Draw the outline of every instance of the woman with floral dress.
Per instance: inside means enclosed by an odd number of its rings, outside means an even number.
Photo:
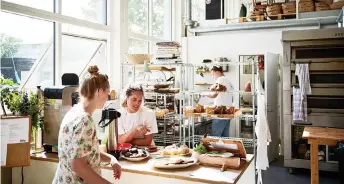
[[[90,66],[88,70],[90,77],[85,79],[79,89],[80,99],[80,103],[73,106],[71,110],[66,114],[61,124],[59,134],[58,147],[59,163],[53,182],[55,184],[63,184],[67,183],[80,184],[88,183],[101,184],[107,184],[112,183],[101,177],[100,162],[109,160],[114,171],[114,175],[115,179],[119,179],[121,175],[121,168],[116,158],[109,154],[105,153],[99,151],[99,144],[96,132],[96,125],[92,118],[92,113],[97,109],[101,109],[107,100],[110,88],[108,78],[108,76],[98,73],[98,66]]]

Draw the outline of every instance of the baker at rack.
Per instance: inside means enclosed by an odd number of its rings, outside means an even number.
[[[216,84],[218,84],[226,87],[226,91],[218,93],[216,92],[206,95],[210,98],[214,98],[214,105],[217,106],[226,106],[227,108],[232,106],[233,99],[233,95],[228,92],[233,92],[234,88],[233,85],[226,77],[221,66],[213,66],[211,70],[211,74],[214,79],[216,80]],[[216,119],[212,119],[212,131],[211,135],[213,136],[224,137],[229,137],[229,133],[230,119],[220,118]]]
[[[130,84],[124,92],[123,96],[123,100],[121,104],[122,107],[117,111],[121,113],[121,117],[118,120],[118,135],[119,143],[129,143],[133,145],[142,146],[147,146],[154,145],[153,134],[158,133],[157,124],[155,113],[151,110],[143,106],[143,102],[144,92],[142,86],[134,84]]]

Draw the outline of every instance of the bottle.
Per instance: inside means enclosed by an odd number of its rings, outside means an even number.
[[[44,122],[41,121],[39,126],[36,131],[35,144],[35,149],[38,150],[36,149],[41,149],[42,147],[42,141],[43,143],[42,139],[43,139],[41,124]],[[37,86],[37,90],[36,95],[37,93],[37,98],[41,101],[45,100],[44,99],[44,94],[42,88],[41,90],[41,86]],[[42,108],[40,115],[39,113],[39,117],[40,121],[44,116],[44,112],[43,114],[44,106],[43,109]]]

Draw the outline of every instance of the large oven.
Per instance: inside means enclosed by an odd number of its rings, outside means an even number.
[[[331,28],[329,29],[322,29],[295,31],[286,31],[282,33],[283,49],[284,56],[283,63],[283,72],[282,111],[282,119],[284,131],[284,163],[286,167],[293,168],[310,168],[309,153],[309,146],[306,140],[301,139],[304,125],[312,126],[344,128],[344,28]],[[309,67],[309,79],[312,92],[311,95],[307,95],[307,121],[294,121],[293,116],[293,88],[299,88],[299,81],[295,75],[296,65],[307,63]],[[335,147],[320,146],[319,165],[319,170],[338,171],[338,164],[334,158]]]

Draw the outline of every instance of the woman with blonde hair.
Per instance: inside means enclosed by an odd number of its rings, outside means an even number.
[[[80,86],[79,90],[80,102],[72,107],[70,111],[65,116],[61,124],[59,132],[58,147],[59,162],[53,182],[54,184],[73,183],[80,183],[109,184],[110,182],[101,177],[100,162],[109,160],[114,171],[114,175],[115,179],[119,179],[121,175],[121,167],[115,157],[109,154],[105,153],[99,151],[99,142],[96,133],[96,124],[92,118],[92,113],[97,109],[102,109],[107,100],[110,89],[109,81],[107,76],[99,73],[97,66],[91,66],[87,69],[91,77],[86,78]]]
[[[153,136],[154,133],[158,133],[157,124],[155,113],[151,110],[143,106],[143,102],[144,92],[140,85],[131,84],[127,88],[123,97],[122,107],[117,111],[121,113],[121,117],[118,120],[118,125],[119,143],[129,143],[133,145],[144,146],[154,145]]]

